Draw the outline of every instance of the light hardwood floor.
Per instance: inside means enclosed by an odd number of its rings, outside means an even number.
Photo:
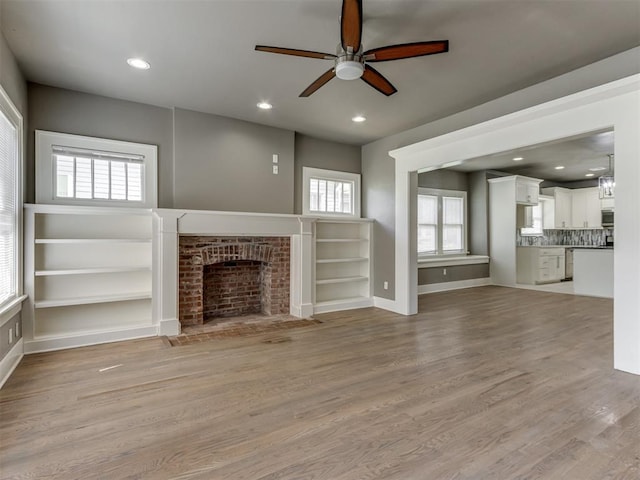
[[[373,308],[317,316],[324,324],[265,336],[223,340],[172,348],[156,338],[27,356],[0,392],[0,476],[4,479],[334,479],[459,479],[533,479],[592,480],[640,478],[640,377],[612,370],[612,301],[501,287],[481,287],[420,297],[420,314],[408,318]]]

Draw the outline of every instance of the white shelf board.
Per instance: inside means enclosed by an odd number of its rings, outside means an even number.
[[[82,305],[113,302],[147,299],[151,299],[151,292],[137,292],[128,294],[108,295],[97,296],[77,298],[73,298],[50,300],[39,300],[34,302],[35,308],[48,308],[65,306]]]
[[[47,276],[70,275],[101,274],[99,273],[118,273],[125,272],[146,271],[150,271],[152,267],[100,267],[98,268],[63,269],[57,270],[41,270],[35,271],[35,276]]]
[[[347,258],[336,258],[322,259],[318,259],[317,258],[316,263],[321,264],[338,263],[361,262],[366,261],[369,259],[365,257],[349,257]]]
[[[94,238],[96,239],[88,238],[40,238],[35,240],[35,244],[99,244],[122,243],[151,243],[151,238],[115,238],[111,239],[103,238]]]
[[[320,279],[316,280],[316,285],[332,284],[339,283],[344,283],[360,281],[368,280],[368,277],[364,276],[352,276],[350,277],[333,278],[327,279]]]

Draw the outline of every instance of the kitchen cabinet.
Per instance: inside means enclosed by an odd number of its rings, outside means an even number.
[[[602,228],[601,221],[601,206],[597,187],[584,188],[572,190],[560,187],[542,188],[542,194],[554,196],[554,229],[593,229]]]
[[[538,197],[538,185],[543,180],[519,176],[508,176],[488,179],[489,187],[489,232],[490,270],[491,282],[495,285],[512,286],[516,285],[516,246],[515,237],[517,226],[517,211],[518,203],[516,199],[518,186],[526,183],[536,186],[534,194],[533,187],[528,195]],[[523,195],[521,188],[519,195]]]
[[[538,205],[539,187],[540,180],[532,179],[525,177],[516,176],[516,204],[533,205]]]
[[[554,201],[554,226],[547,228],[564,229],[572,228],[572,209],[573,205],[572,190],[560,187],[542,188],[542,193],[553,197]]]
[[[516,259],[517,265],[517,269],[516,282],[522,284],[538,284],[558,282],[565,278],[565,247],[518,247]]]
[[[601,214],[599,194],[597,187],[576,189],[572,191],[572,227],[580,229],[584,228],[592,229],[601,228]]]

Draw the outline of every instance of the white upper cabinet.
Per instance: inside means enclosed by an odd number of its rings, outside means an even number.
[[[597,187],[574,189],[574,190],[558,187],[551,187],[542,190],[543,194],[548,195],[552,195],[555,201],[554,216],[554,224],[556,229],[593,229],[602,228],[601,219],[601,206]]]
[[[516,179],[516,203],[527,205],[538,205],[539,187],[540,180],[526,178],[517,176]]]
[[[599,195],[597,187],[577,189],[572,191],[572,224],[573,228],[590,229],[602,228],[600,202]]]

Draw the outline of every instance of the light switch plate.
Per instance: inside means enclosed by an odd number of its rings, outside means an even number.
[[[279,158],[278,154],[273,154],[272,159],[273,163],[276,164],[278,163],[279,159]]]
[[[273,174],[276,175],[278,174],[278,165],[273,165],[272,170],[273,170]]]

